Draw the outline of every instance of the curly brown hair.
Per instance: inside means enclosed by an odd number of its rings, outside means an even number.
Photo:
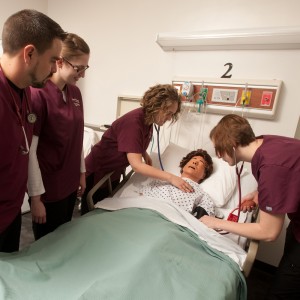
[[[204,158],[205,162],[205,173],[204,178],[199,181],[198,183],[201,183],[211,175],[213,171],[213,162],[211,156],[205,150],[201,149],[197,149],[197,150],[192,151],[189,153],[184,157],[182,159],[179,165],[181,174],[183,172],[183,168],[192,158],[196,156],[200,156]]]
[[[140,103],[143,108],[145,115],[145,122],[148,126],[153,123],[155,115],[161,110],[167,112],[169,107],[175,102],[178,106],[176,113],[172,117],[172,123],[176,122],[178,118],[178,115],[181,109],[181,98],[176,88],[169,84],[158,84],[151,87],[145,92],[143,97]]]

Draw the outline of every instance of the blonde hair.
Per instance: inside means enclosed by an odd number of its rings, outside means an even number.
[[[90,49],[88,45],[82,38],[77,35],[73,33],[68,33],[66,37],[63,42],[62,47],[61,56],[67,59],[71,59],[73,57],[80,56],[84,54],[90,54]]]

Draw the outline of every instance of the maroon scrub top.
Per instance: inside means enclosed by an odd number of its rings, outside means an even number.
[[[298,242],[300,242],[300,140],[286,137],[270,135],[265,135],[257,138],[263,138],[263,142],[254,155],[251,163],[252,165],[252,171],[254,176],[258,182],[259,202],[259,207],[265,212],[275,214],[287,214],[290,219],[293,233]]]
[[[90,154],[87,156],[85,161],[86,165],[86,175],[88,176],[94,172],[94,181],[95,183],[101,179],[104,175],[112,171],[116,171],[113,180],[118,178],[122,172],[129,164],[127,157],[127,153],[136,153],[143,154],[147,149],[151,140],[153,130],[151,125],[145,125],[145,118],[143,108],[139,108],[129,112],[113,122],[111,127],[104,133],[100,141],[96,145],[92,147]]]
[[[32,106],[34,111],[37,115],[37,121],[34,126],[34,135],[39,137],[37,152],[37,156],[46,193],[42,195],[43,202],[50,202],[62,200],[78,189],[79,185],[80,175],[81,155],[83,143],[84,122],[82,97],[79,88],[73,85],[66,85],[65,89],[66,101],[64,100],[62,92],[50,79],[43,89],[38,89],[32,88]]]
[[[1,192],[0,199],[0,233],[4,231],[12,222],[20,211],[23,201],[27,186],[28,172],[28,166],[29,154],[23,155],[20,147],[25,148],[25,139],[19,119],[15,108],[14,99],[20,110],[22,122],[25,129],[29,147],[32,139],[32,133],[33,125],[27,121],[28,112],[31,112],[30,96],[30,92],[28,88],[24,89],[22,103],[18,93],[8,82],[0,67],[0,130],[1,136],[0,159],[0,188]]]

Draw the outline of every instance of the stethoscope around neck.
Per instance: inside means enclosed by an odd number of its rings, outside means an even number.
[[[238,168],[238,166],[236,156],[235,148],[233,147],[234,156],[235,168],[237,179],[239,199],[238,207],[233,210],[229,215],[227,219],[228,221],[239,222],[240,215],[241,209],[241,201],[242,197],[241,188],[241,175],[243,170],[244,164],[244,160],[242,163],[240,168]],[[227,231],[221,231],[217,230],[220,234],[224,235],[230,233]],[[237,216],[234,215],[233,212],[236,211],[237,209]]]
[[[235,148],[233,148],[234,152],[235,166],[236,173],[237,177],[238,184],[239,200],[238,208],[237,223],[239,220],[241,208],[241,200],[242,196],[241,191],[241,174],[243,170],[244,164],[244,160],[242,163],[240,169],[238,168],[237,161],[236,157]]]
[[[12,88],[9,83],[8,83],[10,94],[14,104],[16,114],[24,136],[25,144],[25,148],[21,144],[20,148],[21,152],[23,155],[27,155],[29,152],[29,145],[27,136],[23,122],[22,115],[21,117],[20,109],[18,105],[11,89],[13,89]],[[24,96],[26,104],[27,121],[31,124],[35,123],[37,118],[35,114],[32,112],[30,112],[30,110],[28,100],[26,93],[26,91],[24,91]]]
[[[161,170],[164,171],[164,170],[161,157],[160,149],[159,134],[160,130],[160,126],[155,124],[154,122],[154,127],[157,133],[157,140],[158,156],[160,164]]]

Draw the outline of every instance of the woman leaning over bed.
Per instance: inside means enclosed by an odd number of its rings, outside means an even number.
[[[112,171],[115,171],[112,178],[113,183],[113,187],[117,185],[124,169],[130,165],[135,172],[147,176],[166,181],[185,192],[192,192],[193,190],[190,184],[185,181],[181,178],[170,173],[152,167],[152,162],[150,157],[146,151],[152,138],[153,128],[153,123],[160,127],[167,121],[176,122],[181,108],[181,98],[177,91],[173,86],[168,84],[164,85],[158,84],[148,89],[145,93],[141,101],[141,107],[131,111],[113,122],[111,127],[102,135],[101,141],[92,148],[90,153],[85,160],[86,166],[87,186],[85,194],[82,198],[82,202],[81,211],[83,215],[87,210],[86,196],[89,191],[103,176]],[[108,190],[104,188],[98,190],[94,195],[93,199],[94,203],[108,196]]]
[[[273,241],[278,237],[282,229],[286,213],[290,220],[286,233],[284,253],[279,265],[275,279],[266,299],[300,299],[300,141],[292,138],[272,135],[265,135],[256,137],[248,121],[244,118],[233,114],[224,117],[211,132],[210,136],[215,147],[216,154],[232,166],[240,161],[251,162],[252,172],[258,183],[258,192],[253,192],[252,197],[259,206],[260,210],[260,218],[258,223],[238,223],[205,216],[199,220],[211,228],[224,230],[253,239],[267,241]]]

